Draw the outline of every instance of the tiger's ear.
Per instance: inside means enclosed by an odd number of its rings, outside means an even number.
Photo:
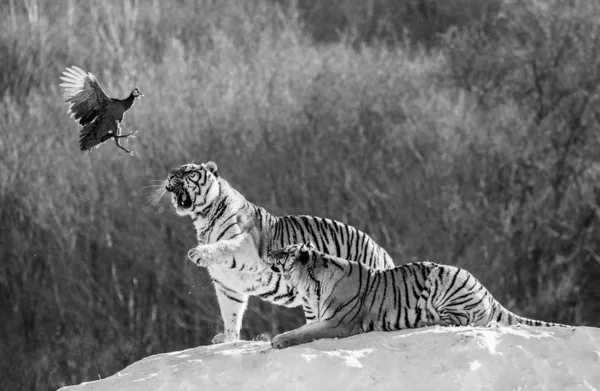
[[[212,161],[210,161],[205,164],[204,163],[204,167],[216,177],[218,177],[218,168],[217,164]]]
[[[297,256],[298,261],[301,263],[307,263],[310,259],[310,254],[307,248],[301,248],[299,249],[299,253]]]

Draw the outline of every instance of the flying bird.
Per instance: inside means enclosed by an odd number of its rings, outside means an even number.
[[[121,123],[125,114],[132,106],[136,98],[143,96],[142,92],[136,87],[126,99],[115,99],[108,96],[103,90],[93,74],[73,65],[70,69],[68,66],[59,79],[65,81],[59,85],[65,89],[64,99],[69,105],[68,113],[82,128],[80,132],[79,146],[82,151],[89,151],[112,138],[118,147],[133,156],[136,153],[120,145],[119,139],[124,138],[135,137],[137,131],[121,136]]]

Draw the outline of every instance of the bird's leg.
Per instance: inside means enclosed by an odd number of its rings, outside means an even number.
[[[138,131],[130,132],[129,134],[125,135],[121,135],[121,132],[122,130],[120,122],[117,119],[116,123],[117,127],[117,133],[114,137],[116,138],[114,139],[120,138],[124,138],[129,139],[129,137],[137,137],[134,135],[138,133]]]
[[[115,120],[116,126],[117,130],[116,128],[116,133],[115,137],[120,137],[121,133],[121,128],[119,120]]]
[[[119,141],[119,137],[118,136],[114,136],[115,142],[118,147],[126,152],[132,156],[136,155],[135,154],[135,152],[130,150],[126,148],[121,145],[120,145]]]
[[[132,136],[134,137],[135,133],[137,133],[137,131],[126,135],[121,135],[121,129],[120,122],[118,120],[116,121],[117,129],[116,135],[113,136],[113,137],[117,146],[121,149],[128,153],[129,155],[134,156],[135,152],[128,149],[122,146],[119,141],[120,138],[125,138],[127,139]]]
[[[130,137],[135,137],[133,138],[137,137],[135,136],[138,132],[139,131],[135,131],[133,132],[129,132],[131,133],[124,135],[119,135],[114,137],[117,138],[124,138],[128,139]]]

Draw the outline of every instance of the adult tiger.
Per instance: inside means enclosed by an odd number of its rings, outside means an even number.
[[[366,234],[353,227],[331,219],[309,216],[273,216],[264,209],[250,202],[218,175],[217,166],[213,161],[205,164],[187,164],[170,173],[162,188],[155,195],[156,201],[166,192],[172,193],[172,201],[178,215],[191,217],[197,232],[198,246],[188,252],[189,259],[199,266],[207,267],[215,287],[225,330],[213,338],[213,344],[239,339],[243,314],[246,308],[249,296],[256,296],[273,303],[293,308],[302,304],[294,288],[281,275],[272,272],[264,261],[269,250],[301,241],[313,241],[320,250],[361,263],[371,268],[386,269],[394,266],[390,256]],[[315,316],[309,308],[303,308],[307,322],[313,321]]]
[[[509,311],[496,301],[485,287],[467,271],[456,267],[428,262],[411,263],[388,270],[371,270],[360,264],[320,252],[311,243],[292,245],[273,251],[269,254],[272,269],[285,277],[303,299],[305,306],[310,308],[316,316],[316,321],[274,337],[270,344],[276,348],[283,348],[312,341],[316,339],[342,337],[373,331],[388,331],[432,325],[470,325],[479,326],[523,324],[533,326],[560,326],[564,325],[534,320],[518,316]]]

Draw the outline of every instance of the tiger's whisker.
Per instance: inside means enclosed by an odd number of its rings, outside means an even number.
[[[158,188],[154,191],[152,193],[148,198],[147,202],[151,204],[152,205],[156,206],[167,191],[165,186],[169,183],[165,180],[161,186],[159,188],[159,185],[154,185],[150,187],[156,187]]]

